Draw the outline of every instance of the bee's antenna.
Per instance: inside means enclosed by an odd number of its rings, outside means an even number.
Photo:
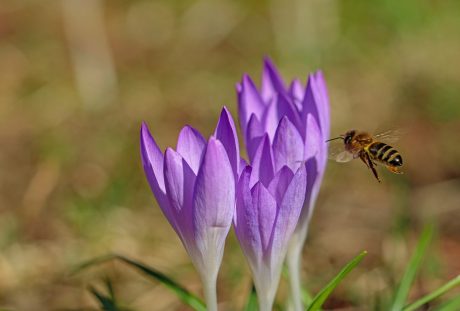
[[[329,142],[333,140],[340,139],[344,139],[344,137],[342,136],[338,136],[340,137],[333,138],[325,141],[325,142]]]

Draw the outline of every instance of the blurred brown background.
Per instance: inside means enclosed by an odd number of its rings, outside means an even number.
[[[86,288],[90,284],[100,286],[102,278],[109,276],[122,303],[138,310],[186,310],[169,290],[116,263],[90,269],[75,276],[68,275],[81,261],[114,251],[148,263],[170,275],[201,296],[199,279],[177,238],[156,205],[140,165],[138,133],[141,120],[146,120],[162,149],[174,143],[182,125],[191,124],[208,137],[214,127],[222,105],[228,106],[236,119],[235,84],[246,71],[259,82],[264,55],[272,58],[287,82],[296,76],[305,81],[308,72],[321,68],[325,74],[330,92],[332,133],[337,135],[351,128],[371,130],[401,127],[405,134],[396,145],[405,159],[404,175],[392,175],[380,169],[384,182],[379,185],[361,163],[329,164],[305,250],[305,285],[315,293],[351,258],[365,248],[370,254],[334,294],[328,307],[353,306],[371,309],[379,293],[390,291],[397,281],[424,223],[435,222],[438,233],[412,295],[420,296],[460,272],[460,38],[460,1],[407,0],[357,1],[310,0],[234,1],[63,0],[59,1],[5,0],[0,7],[0,306],[17,310],[51,310],[95,308],[97,304]],[[248,270],[232,233],[229,239],[219,281],[219,297],[224,311],[242,307],[250,285]],[[286,284],[280,284],[279,300],[286,296]]]

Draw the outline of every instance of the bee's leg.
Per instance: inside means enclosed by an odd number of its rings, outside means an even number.
[[[370,170],[370,167],[367,160],[367,154],[363,152],[360,152],[359,155],[359,157]]]
[[[394,166],[387,166],[387,169],[393,173],[398,174],[403,174],[403,172],[399,171],[398,167]]]
[[[378,181],[378,182],[382,182],[381,181],[378,175],[377,171],[374,166],[375,163],[371,160],[370,156],[366,153],[365,155],[367,159],[368,163],[368,166],[372,171],[375,177]]]

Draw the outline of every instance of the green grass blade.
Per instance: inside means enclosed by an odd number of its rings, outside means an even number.
[[[406,302],[410,289],[418,271],[427,248],[432,238],[434,229],[431,225],[425,228],[422,234],[415,251],[406,269],[402,279],[394,297],[392,306],[391,311],[401,311],[406,303]]]
[[[111,298],[107,296],[106,296],[98,291],[93,287],[90,287],[89,290],[93,295],[99,302],[102,309],[102,310],[107,311],[122,311],[116,305],[115,301]]]
[[[412,311],[433,300],[444,294],[448,291],[457,286],[460,285],[460,275],[459,275],[431,293],[426,295],[413,303],[409,304],[408,306],[404,307],[403,311]]]
[[[116,300],[115,293],[112,282],[110,279],[111,278],[106,277],[104,281],[106,287],[109,294],[109,296],[113,301],[116,305]]]
[[[312,303],[313,299],[312,295],[304,288],[302,286],[301,291],[302,296],[301,296],[303,304],[306,306],[310,305]]]
[[[328,297],[339,284],[362,260],[367,254],[367,252],[363,251],[346,265],[325,287],[315,296],[307,310],[308,311],[315,311],[319,310]]]
[[[252,285],[251,291],[248,298],[244,311],[257,311],[258,309],[257,293],[256,292],[255,287],[256,286]]]
[[[197,297],[188,291],[179,284],[164,274],[148,266],[120,255],[117,255],[116,258],[123,262],[124,262],[140,271],[145,275],[155,280],[160,282],[164,285],[170,289],[185,303],[191,307],[195,310],[200,311],[206,311],[206,307],[204,303]]]
[[[121,255],[112,254],[107,256],[99,257],[84,263],[76,268],[74,272],[75,273],[91,266],[105,262],[114,259],[118,260],[134,268],[142,273],[151,279],[158,281],[171,290],[176,294],[176,296],[186,304],[195,310],[200,311],[206,311],[206,307],[202,300],[196,296],[191,293],[175,281],[170,278],[161,272],[149,266],[144,264],[128,258]]]
[[[86,269],[92,266],[104,263],[113,259],[116,259],[117,255],[112,254],[108,254],[103,256],[97,257],[82,263],[76,267],[70,272],[70,276],[72,276],[80,272],[81,271]]]
[[[460,310],[460,295],[448,301],[433,309],[432,311],[456,311]]]

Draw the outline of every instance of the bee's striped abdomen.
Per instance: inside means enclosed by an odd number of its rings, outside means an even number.
[[[384,143],[378,142],[373,142],[368,148],[368,150],[372,157],[376,160],[378,160],[386,164],[393,166],[402,166],[402,158],[396,149]]]

